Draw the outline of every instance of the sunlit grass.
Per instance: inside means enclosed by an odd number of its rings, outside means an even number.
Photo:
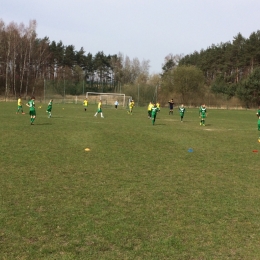
[[[82,105],[58,104],[54,102],[52,119],[47,118],[44,104],[38,109],[35,125],[31,127],[28,115],[16,115],[16,103],[0,103],[1,128],[1,141],[0,174],[1,178],[0,245],[0,259],[258,259],[260,254],[259,210],[260,202],[259,154],[251,151],[260,149],[255,112],[251,110],[210,110],[205,127],[199,126],[198,109],[188,109],[182,124],[175,108],[174,116],[168,116],[168,108],[162,108],[153,127],[147,116],[147,109],[136,107],[132,116],[127,114],[127,109],[114,110],[111,106],[103,109],[105,118],[93,118],[97,106],[90,106],[85,113]],[[86,153],[85,148],[91,149]]]

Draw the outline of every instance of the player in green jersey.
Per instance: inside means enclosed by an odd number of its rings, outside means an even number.
[[[152,123],[154,126],[155,122],[157,113],[159,110],[157,106],[156,105],[155,103],[154,105],[151,109],[151,113]]]
[[[35,98],[33,95],[26,105],[28,108],[29,106],[29,113],[30,117],[31,125],[33,125],[36,117],[35,102]]]
[[[206,126],[205,125],[205,119],[207,115],[207,112],[205,104],[204,104],[200,107],[200,111],[198,112],[200,112],[200,116],[201,120],[200,121],[200,125]]]
[[[102,101],[100,100],[98,104],[98,108],[97,111],[94,116],[96,117],[99,112],[101,114],[101,118],[104,118],[102,111]]]
[[[47,110],[46,111],[48,114],[48,118],[51,118],[52,114],[51,115],[52,107],[53,99],[51,99],[48,104]]]
[[[260,104],[258,110],[256,114],[258,118],[258,131],[260,131]],[[258,142],[260,142],[260,133],[259,135]]]
[[[181,122],[183,122],[183,119],[185,111],[186,110],[183,104],[179,107],[179,110]]]

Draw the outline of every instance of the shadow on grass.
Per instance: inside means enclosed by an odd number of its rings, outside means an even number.
[[[33,124],[33,126],[37,126],[38,124],[38,126],[43,125],[52,125],[52,123],[35,123],[37,124]]]

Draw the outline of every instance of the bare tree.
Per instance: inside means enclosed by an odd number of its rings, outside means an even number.
[[[29,26],[27,30],[27,40],[28,56],[27,65],[25,69],[26,69],[27,73],[26,78],[25,95],[27,96],[28,94],[28,90],[30,74],[30,67],[31,63],[32,47],[33,41],[35,40],[36,36],[36,24],[37,26],[36,20],[32,20],[29,22]]]

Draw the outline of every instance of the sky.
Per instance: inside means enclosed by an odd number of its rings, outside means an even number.
[[[0,0],[0,18],[7,25],[11,22],[28,26],[30,20],[36,20],[37,24],[36,31],[38,38],[49,37],[50,41],[62,41],[64,45],[74,45],[77,52],[82,46],[86,55],[90,53],[94,55],[99,51],[103,51],[105,55],[123,54],[131,59],[138,58],[140,62],[150,60],[150,74],[160,73],[167,54],[180,55],[187,55],[199,50],[206,49],[212,45],[232,41],[239,32],[247,39],[251,33],[260,31],[260,20],[259,16],[260,0],[72,0]]]

